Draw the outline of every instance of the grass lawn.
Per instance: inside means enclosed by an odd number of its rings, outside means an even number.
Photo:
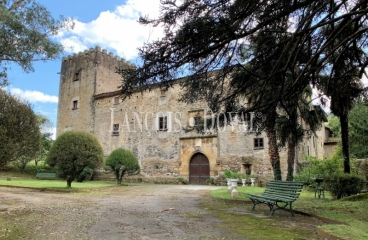
[[[316,215],[338,221],[344,224],[325,224],[318,226],[319,229],[338,237],[345,239],[368,239],[368,230],[367,226],[368,218],[368,193],[337,200],[333,199],[332,198],[327,191],[325,199],[314,198],[314,192],[304,189],[298,199],[293,204],[293,209],[307,213]],[[238,187],[239,197],[235,199],[231,197],[231,194],[227,192],[227,187],[211,191],[211,196],[217,199],[228,200],[233,200],[232,203],[239,206],[243,200],[250,200],[245,197],[245,193],[262,193],[265,188],[257,187]],[[254,226],[266,224],[267,227],[271,222],[268,220],[261,224],[259,219],[255,217],[251,217],[247,216],[246,218],[243,217],[238,219],[233,230],[241,234],[245,225],[254,224]],[[226,214],[214,212],[215,214],[222,218],[226,225],[232,218],[227,218]],[[299,238],[304,236],[302,230],[299,234]],[[296,222],[301,215],[297,215],[295,220]],[[251,210],[252,204],[244,206],[250,208]],[[277,218],[278,210],[273,217]],[[286,238],[293,237],[289,235],[284,235]],[[278,229],[284,234],[282,228]],[[229,205],[229,207],[234,207],[233,205]]]
[[[23,178],[12,178],[11,182],[2,178],[0,180],[0,186],[16,186],[23,187],[40,188],[44,189],[43,188],[59,190],[68,190],[66,191],[94,188],[110,186],[116,186],[116,182],[112,181],[88,181],[80,183],[81,182],[72,182],[72,187],[67,189],[66,184],[67,184],[65,180],[38,180]]]

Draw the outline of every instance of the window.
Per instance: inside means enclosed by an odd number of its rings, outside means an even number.
[[[72,80],[76,81],[79,81],[80,79],[80,72],[76,72],[74,75],[74,79]]]
[[[161,97],[165,97],[166,91],[164,90],[160,90],[161,94]]]
[[[74,100],[73,102],[73,106],[72,110],[78,109],[78,100]]]
[[[113,104],[119,104],[119,97],[114,97],[113,102]]]
[[[194,119],[194,126],[198,126],[201,124],[198,124],[202,121],[203,121],[201,117],[199,116],[195,116]]]
[[[159,117],[159,129],[157,130],[162,131],[166,131],[167,129],[167,118],[166,116],[164,117]]]
[[[254,138],[254,149],[263,149],[264,147],[264,143],[263,138]]]
[[[119,124],[113,124],[113,130],[112,134],[115,135],[119,135]]]

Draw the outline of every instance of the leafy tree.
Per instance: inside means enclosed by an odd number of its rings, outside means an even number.
[[[67,180],[67,187],[71,187],[71,183],[81,174],[83,170],[87,167],[91,169],[95,169],[102,164],[103,160],[103,152],[102,148],[97,139],[93,134],[85,132],[72,130],[63,133],[57,138],[53,144],[47,157],[46,162],[48,164],[52,167],[56,167],[60,173],[60,177],[61,177]]]
[[[142,64],[136,68],[118,70],[123,77],[121,92],[123,98],[129,97],[137,88],[142,91],[150,90],[153,86],[170,87],[174,80],[184,76],[181,83],[185,91],[180,100],[189,103],[200,100],[206,101],[209,107],[215,112],[225,105],[227,113],[239,111],[241,99],[252,96],[255,89],[259,95],[247,111],[254,112],[260,109],[265,112],[272,113],[275,106],[285,106],[288,101],[295,101],[309,84],[317,87],[336,101],[339,95],[338,91],[333,92],[334,87],[348,90],[340,96],[346,99],[354,99],[356,94],[350,87],[351,77],[362,76],[368,63],[366,60],[368,35],[366,30],[368,26],[367,16],[368,10],[367,1],[340,1],[320,0],[292,1],[266,0],[255,1],[231,0],[189,0],[179,3],[174,0],[161,1],[161,15],[156,19],[140,18],[142,24],[162,25],[166,33],[163,38],[145,45],[139,49],[139,54],[142,59]],[[254,44],[253,37],[264,32],[265,37],[258,39],[264,43],[257,45],[261,47],[247,57],[245,62],[239,61],[239,56],[249,44]],[[337,104],[334,112],[344,114],[349,108],[342,100],[341,105]],[[267,120],[272,128],[272,121],[278,118],[270,115]],[[250,61],[254,66],[250,69],[243,67]],[[254,70],[269,68],[262,74]],[[344,163],[347,171],[349,162],[348,157]],[[236,73],[247,72],[248,76]],[[349,62],[346,66],[342,66],[345,61]],[[294,116],[289,121],[296,121]],[[260,68],[254,67],[256,62]],[[321,79],[321,75],[328,76]],[[280,34],[275,38],[271,37]]]
[[[51,147],[53,140],[51,139],[52,133],[48,132],[47,132],[52,126],[52,124],[50,120],[46,117],[39,114],[37,116],[41,131],[40,142],[40,147],[36,157],[34,159],[36,167],[40,161],[44,161],[46,158]]]
[[[349,129],[350,143],[351,149],[350,153],[358,158],[368,158],[368,147],[367,149],[368,143],[368,106],[362,103],[358,103],[352,110],[349,115]]]
[[[36,114],[32,110],[30,103],[15,96],[13,96],[0,89],[0,163],[0,167],[4,166],[8,163],[17,159],[22,162],[29,161],[36,156],[40,146],[40,132],[39,125]]]
[[[328,117],[328,122],[327,124],[330,129],[331,129],[332,133],[332,137],[341,137],[340,123],[339,118],[333,115]]]
[[[63,46],[50,38],[57,35],[61,31],[71,29],[75,26],[72,20],[61,16],[59,20],[55,20],[47,9],[33,0],[2,0],[0,3],[0,53],[0,84],[6,84],[7,76],[7,63],[13,62],[21,66],[25,72],[33,71],[32,61],[36,61],[54,59],[63,51]]]
[[[314,106],[311,110],[311,104],[312,90],[310,86],[307,86],[301,95],[295,95],[295,98],[287,102],[283,103],[284,112],[277,121],[277,127],[276,127],[281,146],[288,146],[287,161],[287,174],[286,181],[293,181],[295,154],[295,147],[301,142],[305,136],[315,135],[317,130],[321,127],[322,123],[326,120],[326,113],[318,106]],[[302,120],[304,122],[305,128],[301,123]]]
[[[117,184],[121,184],[123,176],[127,173],[130,174],[139,173],[140,168],[138,162],[137,158],[135,156],[131,151],[122,148],[118,148],[111,152],[111,153],[105,162],[105,165],[112,169],[112,170],[115,174],[116,180],[117,180]]]

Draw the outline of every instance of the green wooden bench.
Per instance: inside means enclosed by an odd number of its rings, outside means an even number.
[[[257,195],[255,194],[247,194],[246,197],[253,201],[253,205],[252,210],[254,210],[256,205],[263,203],[268,205],[270,209],[270,215],[273,215],[274,212],[279,209],[284,210],[291,212],[292,216],[294,216],[294,213],[292,209],[292,204],[299,196],[304,184],[303,182],[298,182],[278,181],[274,180],[267,183],[265,191],[261,194]]]
[[[56,179],[56,174],[54,173],[39,172],[36,174],[36,178],[39,179]]]

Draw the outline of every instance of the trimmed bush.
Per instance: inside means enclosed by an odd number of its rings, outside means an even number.
[[[331,195],[337,199],[341,199],[343,197],[352,196],[350,195],[355,195],[361,192],[363,186],[362,183],[363,179],[357,176],[353,175],[344,174],[340,174],[334,176],[330,178],[324,178],[324,180],[326,188],[330,191]]]
[[[105,165],[111,169],[114,173],[117,181],[117,184],[121,184],[123,176],[127,173],[130,174],[138,174],[140,170],[140,169],[137,158],[135,156],[132,152],[126,149],[120,148],[118,148],[113,151],[105,161]]]
[[[67,187],[71,187],[71,183],[80,176],[84,169],[87,167],[93,170],[102,165],[104,157],[103,154],[103,150],[97,139],[93,134],[86,132],[72,130],[62,133],[53,144],[46,160],[46,163],[52,167],[56,167],[58,171],[58,175],[62,178],[67,180]]]

